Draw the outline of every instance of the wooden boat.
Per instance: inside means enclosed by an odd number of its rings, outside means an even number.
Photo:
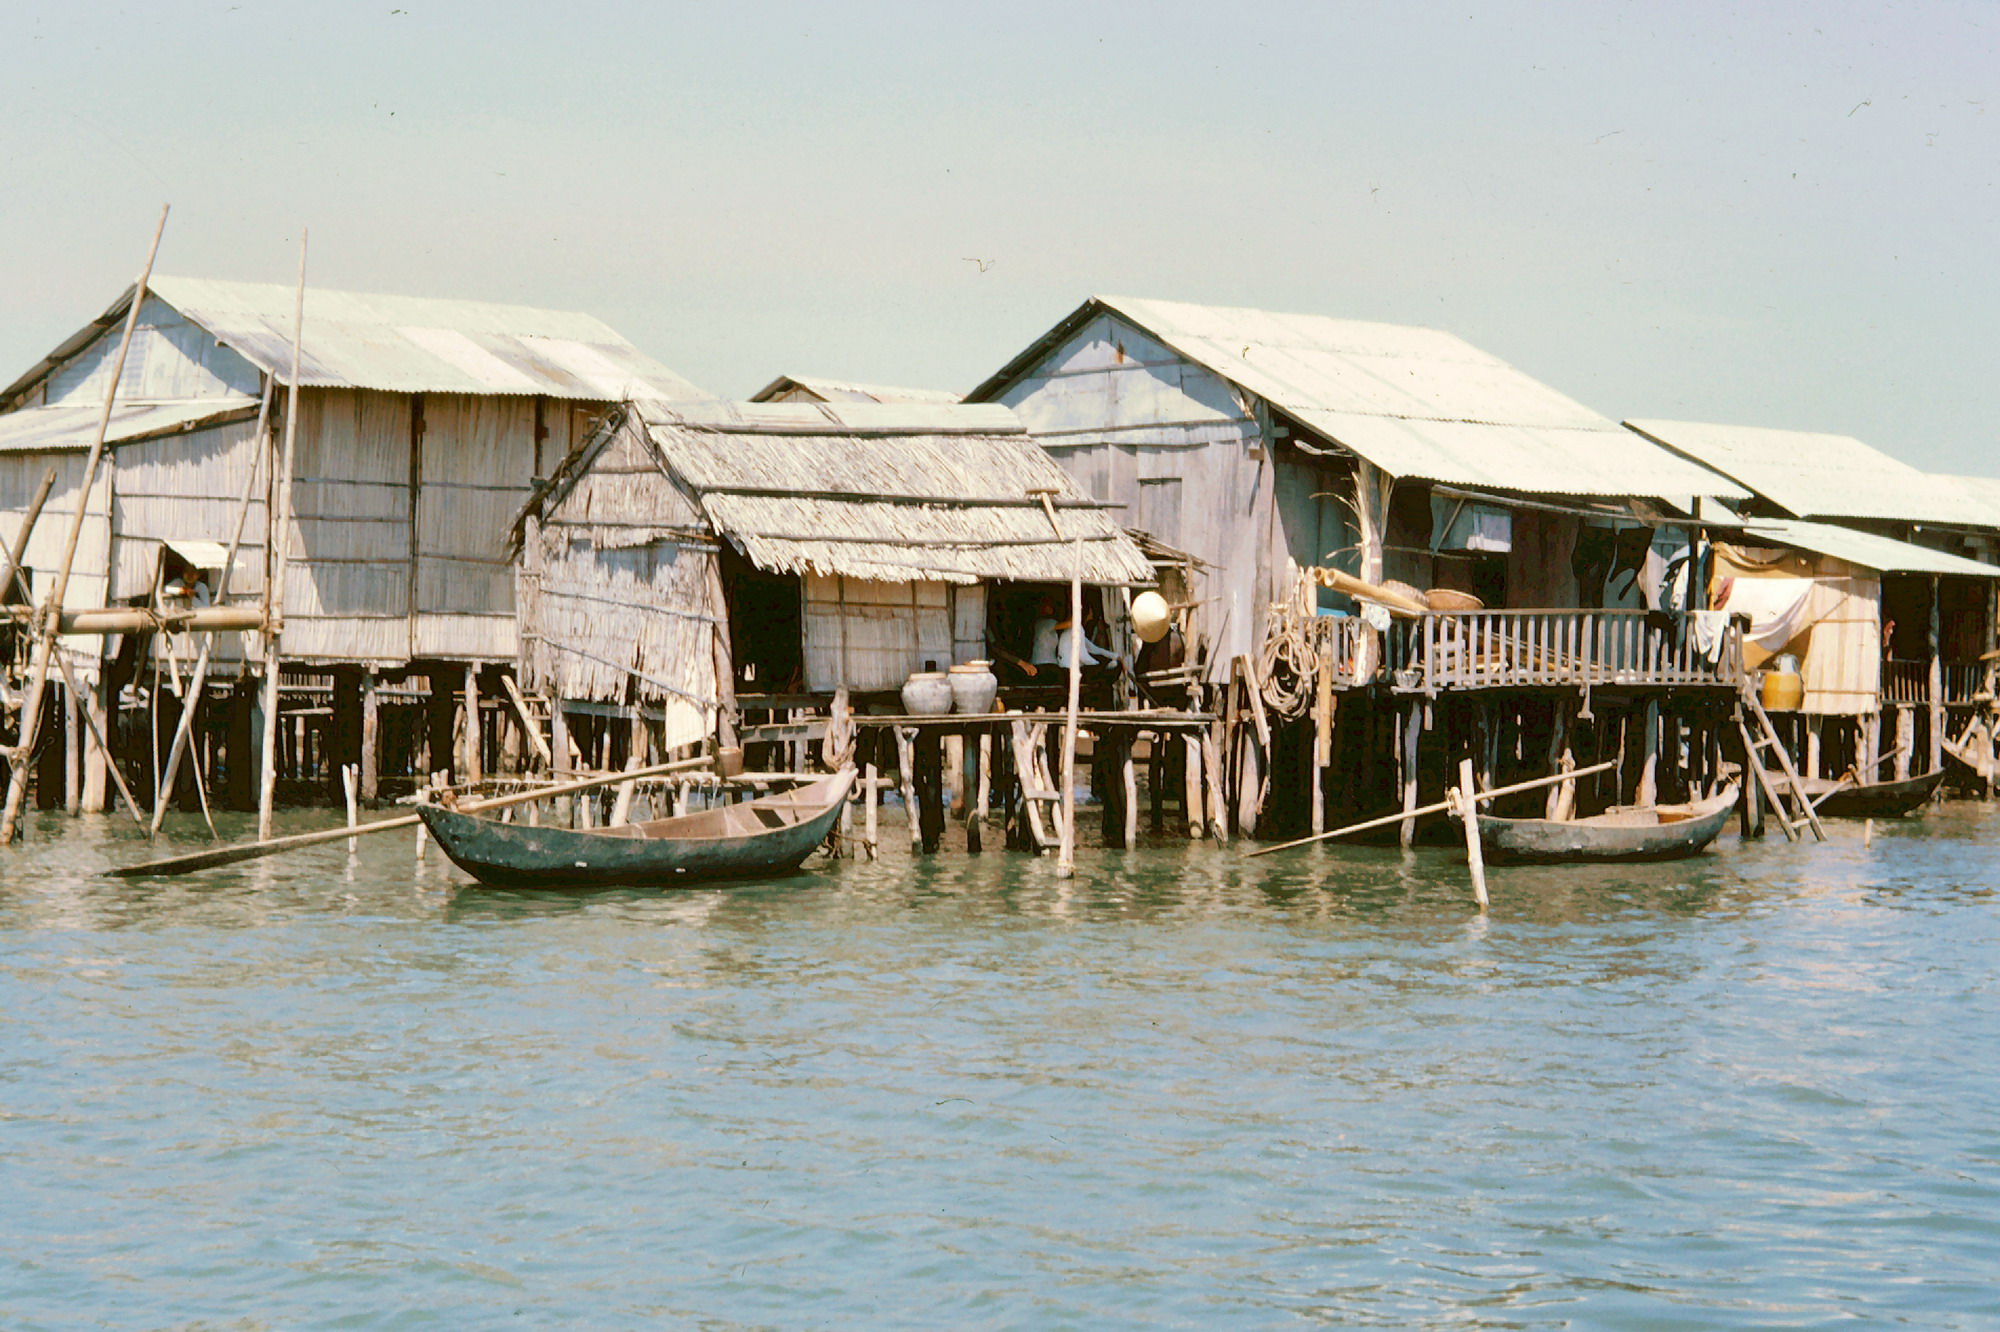
[[[848,769],[822,781],[741,804],[614,828],[583,830],[505,823],[432,805],[418,807],[426,827],[453,863],[484,884],[511,888],[588,889],[613,886],[668,887],[706,880],[789,874],[824,841],[852,787],[855,771]]]
[[[1597,815],[1566,821],[1493,817],[1481,813],[1479,820],[1482,848],[1487,859],[1496,863],[1555,863],[1677,860],[1699,854],[1719,836],[1737,802],[1736,788],[1732,785],[1716,795],[1692,804],[1617,808]]]
[[[1816,778],[1806,779],[1805,786],[1821,817],[1860,818],[1901,818],[1916,812],[1932,799],[1945,777],[1945,770],[1941,768],[1930,773],[1907,779],[1861,785],[1842,785],[1834,779]]]

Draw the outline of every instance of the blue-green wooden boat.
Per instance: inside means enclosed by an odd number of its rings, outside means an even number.
[[[824,841],[852,787],[854,772],[849,768],[825,780],[741,804],[615,828],[581,830],[501,822],[432,805],[418,807],[427,829],[454,864],[483,883],[497,887],[543,889],[590,889],[619,886],[672,887],[699,881],[768,876],[792,872]]]

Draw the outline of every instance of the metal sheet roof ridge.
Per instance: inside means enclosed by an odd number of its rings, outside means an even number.
[[[447,392],[486,396],[542,395],[591,401],[616,401],[641,394],[688,396],[701,391],[591,314],[485,301],[363,293],[309,285],[306,290],[306,335],[300,385],[310,387],[355,387],[397,392]],[[289,381],[293,286],[156,274],[146,292],[199,326],[276,382]],[[0,402],[20,397],[118,323],[129,307],[135,287],[128,285],[101,317],[79,330],[0,393]],[[564,343],[589,351],[602,374],[598,378],[555,355]],[[410,333],[437,333],[453,347],[428,346]],[[452,348],[462,344],[464,355],[454,358]]]
[[[670,425],[722,433],[836,435],[963,434],[1001,436],[1026,436],[1026,426],[1010,407],[989,403],[857,403],[708,401],[648,398],[631,400],[636,415],[649,425]]]
[[[2000,566],[1987,565],[1947,552],[1835,524],[1796,519],[1750,519],[1743,528],[1746,542],[1762,536],[1884,573],[1915,572],[2000,579]]]
[[[865,394],[868,399],[879,403],[906,402],[945,405],[961,403],[964,396],[948,391],[885,385],[844,380],[820,376],[781,374],[749,397],[748,402],[770,402],[773,396],[791,385],[822,393],[829,390]]]

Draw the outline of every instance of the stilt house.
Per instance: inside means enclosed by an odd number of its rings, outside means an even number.
[[[838,691],[895,712],[895,693],[911,673],[991,657],[1006,647],[1024,654],[1037,600],[1080,569],[1084,582],[1113,590],[1152,581],[1152,567],[1105,507],[1084,495],[1029,439],[1019,419],[1005,407],[901,403],[690,403],[644,400],[631,403],[565,459],[522,516],[519,572],[522,682],[552,702],[566,732],[584,718],[645,721],[650,745],[671,749],[732,737],[744,711],[774,714],[823,713]],[[1051,490],[1055,525],[1035,493]]]
[[[1014,407],[1038,441],[1090,495],[1127,506],[1128,524],[1204,562],[1203,593],[1183,616],[1210,710],[1253,717],[1228,740],[1239,822],[1251,826],[1266,792],[1283,806],[1279,824],[1320,820],[1325,796],[1377,808],[1398,787],[1405,808],[1441,786],[1458,753],[1485,771],[1555,761],[1576,743],[1575,719],[1593,722],[1586,746],[1632,750],[1632,770],[1583,803],[1655,795],[1659,754],[1695,756],[1682,775],[1713,782],[1713,734],[1741,679],[1730,632],[1701,630],[1670,592],[1669,566],[1698,548],[1705,506],[1748,497],[1746,488],[1621,426],[1456,337],[1438,330],[1164,301],[1102,297],[1084,303],[967,396]],[[1355,602],[1338,586],[1341,573],[1393,591],[1405,617],[1390,623],[1384,601]]]
[[[1420,328],[1154,300],[1106,297],[1090,299],[967,396],[1013,406],[1040,444],[1093,496],[1126,505],[1129,524],[1217,568],[1205,629],[1217,664],[1254,650],[1263,637],[1265,608],[1290,598],[1289,569],[1333,564],[1370,581],[1461,587],[1493,607],[1598,607],[1598,589],[1578,588],[1571,560],[1586,525],[1623,526],[1663,517],[1692,521],[1700,498],[1744,498],[1745,489],[1646,440],[1448,333]]]
[[[365,783],[373,794],[376,754],[361,754],[363,690],[421,675],[443,696],[426,725],[413,722],[392,765],[408,771],[455,767],[452,708],[466,671],[503,668],[517,655],[508,529],[536,482],[590,432],[607,407],[637,395],[692,399],[699,391],[590,316],[513,306],[311,289],[306,294],[293,492],[294,524],[278,655],[299,686],[286,700],[290,770],[366,760]],[[226,552],[243,528],[226,589],[230,601],[261,601],[267,588],[271,507],[292,351],[294,290],[283,286],[156,277],[141,307],[68,596],[69,608],[148,603],[177,575],[219,595]],[[46,470],[58,480],[26,551],[39,596],[57,563],[132,293],[128,292],[0,393],[0,522],[16,526]],[[100,683],[99,713],[115,713],[134,672],[129,641],[77,639],[68,641],[82,679]],[[239,802],[250,789],[248,689],[235,700],[246,713],[209,737],[229,753],[229,789]],[[217,655],[218,689],[263,654],[260,634],[235,635]],[[83,803],[102,805],[98,770]]]

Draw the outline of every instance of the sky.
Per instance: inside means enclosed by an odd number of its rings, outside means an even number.
[[[289,283],[305,225],[315,285],[584,309],[710,392],[745,397],[781,372],[969,390],[1094,292],[1260,307],[1446,328],[1611,417],[1665,417],[1849,433],[1927,469],[2000,475],[2000,434],[1986,400],[2000,357],[2000,8],[1990,4],[1392,3],[894,5],[514,3],[8,0],[0,15],[0,383],[11,379],[105,307],[137,272],[160,204],[172,203],[160,272]]]

